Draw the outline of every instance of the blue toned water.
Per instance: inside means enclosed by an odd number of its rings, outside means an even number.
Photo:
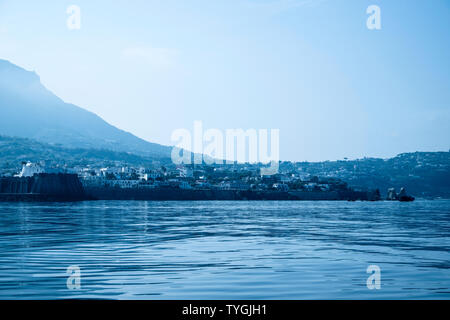
[[[450,201],[440,200],[409,203],[387,202],[122,202],[86,202],[75,204],[46,204],[0,203],[0,299],[61,299],[66,298],[143,299],[443,299],[450,299]],[[381,270],[381,290],[369,290],[365,284],[369,275],[365,272],[369,265],[378,265]],[[66,269],[74,264],[81,269],[81,287],[77,290],[68,290]]]

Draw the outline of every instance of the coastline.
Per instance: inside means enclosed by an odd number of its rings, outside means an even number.
[[[31,193],[0,193],[0,202],[67,202],[90,201],[106,200],[153,201],[378,201],[371,192],[347,192],[343,193],[335,192],[311,192],[293,191],[287,192],[265,191],[212,190],[186,190],[171,188],[165,188],[149,190],[129,189],[107,188],[88,188],[82,196],[58,195]]]
[[[55,174],[42,173],[29,177],[4,177],[0,179],[0,202],[65,202],[99,200],[127,200],[182,201],[244,201],[248,200],[259,201],[270,200],[281,201],[285,200],[292,201],[318,201],[322,200],[335,201],[380,201],[381,197],[378,191],[356,191],[350,188],[339,190],[320,191],[308,190],[262,190],[232,189],[224,190],[208,188],[196,189],[185,189],[174,186],[168,186],[153,188],[124,188],[116,186],[95,186],[83,185],[76,174]]]

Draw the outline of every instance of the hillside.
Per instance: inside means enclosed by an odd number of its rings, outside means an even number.
[[[53,144],[61,144],[68,148],[107,149],[119,152],[129,152],[143,156],[160,157],[170,157],[170,147],[148,142],[109,124],[98,116],[73,104],[66,103],[44,87],[41,83],[39,77],[36,73],[25,70],[4,60],[0,60],[0,135],[13,136],[35,139],[41,142]]]
[[[395,187],[397,190],[404,186],[412,195],[419,197],[439,197],[450,198],[450,152],[418,152],[401,154],[391,159],[366,158],[357,160],[314,162],[282,162],[280,166],[280,172],[286,175],[297,174],[316,176],[322,178],[338,178],[348,183],[352,187],[363,189],[379,189],[384,196],[388,188]],[[170,158],[158,158],[146,157],[129,153],[98,149],[68,148],[58,145],[51,145],[30,139],[0,136],[0,174],[13,174],[19,171],[22,161],[38,162],[44,160],[50,164],[69,168],[80,167],[89,167],[93,168],[123,166],[141,167],[158,169],[162,166],[173,167]],[[231,166],[224,175],[232,176],[236,166]],[[241,167],[249,167],[247,164]],[[202,169],[208,169],[204,165]]]
[[[296,163],[294,170],[322,177],[335,177],[344,180],[351,186],[363,189],[370,189],[379,188],[384,195],[387,189],[394,186],[397,190],[402,187],[406,187],[408,191],[417,196],[422,197],[441,197],[450,198],[450,152],[416,152],[414,153],[405,153],[389,159],[367,158],[355,160],[341,161],[331,161],[311,163],[308,162]],[[288,168],[293,165],[289,163],[282,163],[281,168]]]
[[[116,152],[108,150],[94,149],[72,148],[71,149],[56,145],[52,145],[24,138],[0,136],[0,174],[15,173],[20,169],[22,161],[27,161],[38,162],[43,160],[47,162],[56,164],[70,168],[77,166],[94,166],[98,167],[119,165],[118,164],[149,167],[156,166],[169,162],[171,158],[159,158],[156,162],[154,159],[123,152]]]

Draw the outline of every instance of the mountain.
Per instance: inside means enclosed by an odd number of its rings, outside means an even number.
[[[37,74],[23,69],[5,60],[0,60],[0,135],[23,137],[51,144],[60,144],[67,148],[106,149],[118,152],[128,152],[148,157],[170,157],[171,147],[148,142],[129,133],[112,126],[95,114],[72,104],[66,103],[43,86]]]

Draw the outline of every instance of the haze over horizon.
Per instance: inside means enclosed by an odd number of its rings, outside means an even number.
[[[61,1],[56,4],[51,1],[35,2],[0,0],[0,58],[37,73],[46,87],[62,99],[95,113],[113,125],[148,141],[172,146],[171,133],[178,128],[193,129],[194,120],[201,120],[205,128],[280,129],[280,160],[317,161],[369,157],[388,158],[404,152],[425,151],[448,151],[450,147],[450,87],[450,6],[449,2],[438,0],[428,3],[404,1],[348,1],[341,3],[326,0],[208,1],[133,1],[131,5],[124,1]],[[382,30],[368,30],[366,8],[372,4],[380,5],[382,15]],[[66,9],[71,3],[81,7],[81,30],[68,30]]]

